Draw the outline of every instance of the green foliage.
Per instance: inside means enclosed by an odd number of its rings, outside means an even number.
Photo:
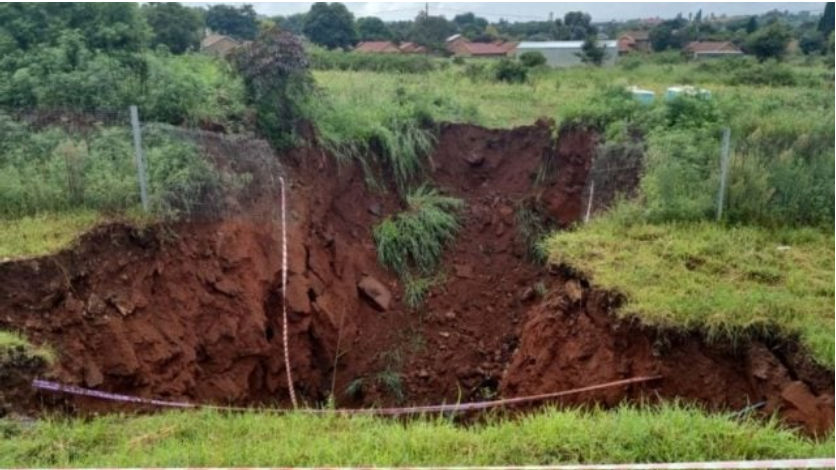
[[[20,257],[38,256],[53,253],[67,246],[80,235],[91,228],[101,220],[100,214],[95,211],[81,209],[64,212],[52,213],[43,212],[32,216],[16,216],[8,220],[0,215],[0,259]]]
[[[494,79],[498,81],[509,83],[523,83],[527,81],[528,77],[528,71],[525,65],[516,62],[509,59],[503,58],[493,66],[493,71]]]
[[[256,108],[258,129],[277,149],[287,148],[295,143],[298,120],[303,117],[305,110],[305,103],[313,89],[313,83],[306,54],[299,39],[290,33],[271,28],[259,34],[258,38],[251,43],[236,49],[230,57],[246,84],[248,102]]]
[[[189,50],[198,50],[202,33],[203,21],[198,11],[176,2],[153,2],[142,5],[142,11],[153,32],[153,37],[150,44],[155,47],[161,45],[167,47],[172,53],[181,54]]]
[[[422,186],[407,195],[407,210],[385,219],[374,228],[374,234],[379,262],[404,278],[410,273],[415,272],[425,275],[431,274],[436,268],[441,260],[445,245],[454,239],[459,228],[456,212],[464,205],[460,199],[444,196],[437,191],[426,186]]]
[[[452,35],[456,32],[455,26],[443,16],[428,16],[422,11],[415,20],[409,33],[409,40],[425,47],[431,51],[438,52],[446,52],[446,38]]]
[[[774,60],[770,60],[759,64],[754,64],[743,67],[739,67],[729,73],[728,78],[728,83],[734,85],[751,85],[776,87],[787,86],[797,86],[801,80],[798,74],[789,66],[778,62]]]
[[[602,46],[598,44],[597,37],[592,35],[586,37],[581,47],[581,52],[576,54],[580,58],[583,63],[598,66],[602,65],[609,53],[608,52],[605,45]]]
[[[372,16],[359,18],[356,23],[357,31],[360,41],[387,41],[393,39],[393,34],[382,20],[377,17]]]
[[[331,3],[323,2],[315,2],[304,18],[303,31],[306,37],[314,43],[330,49],[341,48],[346,49],[357,43],[357,32],[354,25],[354,16],[342,3],[336,2]]]
[[[746,46],[747,51],[756,56],[758,60],[763,61],[771,58],[780,59],[785,55],[787,47],[792,38],[791,32],[785,25],[779,22],[774,22],[768,26],[760,29],[754,33],[747,39]]]
[[[712,222],[655,224],[644,223],[643,207],[635,205],[623,205],[614,211],[574,231],[556,233],[545,243],[551,261],[570,265],[589,275],[596,285],[623,293],[627,299],[627,304],[618,311],[619,315],[637,317],[647,324],[685,330],[703,330],[710,338],[735,340],[752,336],[799,336],[816,360],[833,368],[834,352],[834,319],[832,313],[834,298],[833,273],[833,232],[807,228],[777,230],[745,226],[727,227]]]
[[[311,66],[315,70],[367,71],[386,73],[409,73],[420,74],[437,70],[436,64],[428,56],[416,54],[384,54],[362,53],[347,53],[339,51],[330,51],[319,48],[308,48]]]
[[[51,364],[55,362],[56,358],[56,352],[46,345],[36,346],[31,343],[25,338],[17,333],[0,330],[0,369],[4,369],[6,365],[5,361],[12,356],[19,354],[28,361],[36,360],[46,364]],[[16,364],[11,364],[12,369]],[[20,361],[20,357],[16,360]]]
[[[522,53],[519,57],[519,61],[527,67],[531,68],[539,66],[545,65],[547,61],[546,57],[538,51],[529,51]]]
[[[826,2],[824,11],[817,28],[819,32],[826,36],[834,31],[834,23],[836,20],[836,15],[834,15],[834,2]]]
[[[775,420],[761,421],[724,414],[712,414],[692,405],[674,403],[655,406],[622,405],[610,411],[599,408],[550,408],[510,418],[498,414],[463,427],[447,417],[433,416],[402,420],[364,416],[340,416],[293,413],[194,411],[171,411],[141,415],[108,414],[79,418],[45,418],[33,426],[12,424],[15,430],[0,441],[0,467],[266,467],[284,466],[307,467],[342,466],[463,466],[551,464],[602,462],[639,463],[800,458],[833,458],[833,433],[816,440],[785,429]]]
[[[546,260],[546,254],[541,247],[541,243],[544,237],[550,232],[553,227],[552,221],[547,217],[536,199],[527,199],[520,202],[515,212],[516,225],[518,238],[526,247],[526,254],[529,260],[540,264]]]
[[[250,40],[255,38],[258,31],[257,15],[252,5],[247,4],[236,6],[221,4],[217,4],[211,6],[206,13],[205,19],[206,25],[213,31],[217,33],[231,36],[240,39],[245,39]]]

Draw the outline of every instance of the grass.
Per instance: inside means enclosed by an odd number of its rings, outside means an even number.
[[[404,278],[413,270],[425,275],[431,273],[437,266],[441,259],[445,245],[454,239],[459,227],[456,211],[463,207],[463,200],[442,195],[438,190],[423,186],[407,195],[407,210],[386,218],[373,229],[379,262],[397,273]]]
[[[45,345],[39,346],[34,346],[22,336],[16,333],[7,331],[0,331],[0,364],[2,364],[5,358],[13,351],[18,349],[22,349],[25,356],[30,357],[37,357],[42,359],[48,364],[54,363],[56,357],[56,353],[50,347]]]
[[[745,419],[737,420],[677,404],[670,404],[642,409],[626,405],[609,412],[598,410],[558,410],[551,408],[516,419],[490,418],[484,423],[461,427],[440,416],[402,421],[365,417],[314,416],[298,414],[195,412],[168,412],[143,416],[106,415],[79,419],[47,419],[25,427],[5,421],[5,439],[0,439],[0,467],[76,467],[291,466],[520,465],[525,464],[667,462],[750,459],[833,457],[833,435],[817,442],[779,427],[776,421],[762,423]]]
[[[47,213],[13,219],[5,219],[0,222],[0,259],[7,258],[45,255],[57,251],[66,246],[79,235],[92,227],[102,219],[97,212],[89,210],[77,210],[69,212]]]
[[[647,324],[668,328],[702,330],[711,339],[740,339],[750,335],[798,336],[817,362],[832,368],[834,364],[834,270],[834,237],[832,232],[814,228],[778,229],[773,230],[751,226],[724,226],[709,222],[651,224],[640,222],[641,217],[631,206],[623,205],[614,212],[575,230],[553,234],[544,244],[550,260],[575,267],[590,277],[597,286],[622,292],[628,300],[618,314],[637,317]]]

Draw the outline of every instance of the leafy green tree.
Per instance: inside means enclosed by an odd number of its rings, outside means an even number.
[[[746,45],[747,51],[751,53],[757,57],[760,62],[770,58],[780,59],[785,55],[787,46],[792,38],[790,30],[781,22],[776,21],[768,26],[761,29],[749,36]]]
[[[555,20],[554,37],[558,40],[581,40],[592,34],[597,34],[597,29],[591,25],[591,16],[586,13],[578,11],[565,13],[563,20],[559,19]]]
[[[392,33],[386,25],[380,18],[374,17],[365,17],[357,19],[357,29],[360,41],[377,41],[392,40]]]
[[[410,40],[426,47],[430,50],[437,51],[444,51],[446,48],[446,38],[450,36],[456,32],[454,25],[442,16],[428,16],[423,12],[418,15],[415,21],[409,35]]]
[[[802,35],[799,41],[799,47],[804,54],[807,55],[824,52],[826,42],[825,39],[819,31],[809,31]]]
[[[236,48],[230,57],[243,79],[246,87],[248,102],[255,107],[257,114],[257,126],[260,133],[266,137],[278,148],[285,148],[295,143],[297,123],[303,117],[306,101],[313,88],[313,81],[304,47],[298,38],[289,32],[274,27],[260,33],[255,41],[243,47]]]
[[[302,35],[304,26],[305,17],[306,17],[305,13],[298,13],[287,16],[278,16],[273,18],[275,25],[279,27],[281,30],[290,32],[296,35]]]
[[[751,34],[758,30],[758,22],[756,17],[755,16],[751,16],[748,21],[745,28],[747,34]]]
[[[256,35],[258,31],[258,26],[257,15],[252,5],[246,4],[239,7],[221,4],[211,6],[206,13],[206,24],[209,28],[218,33],[228,35],[240,39],[253,39]]]
[[[483,41],[487,38],[486,29],[489,25],[488,21],[484,18],[478,17],[471,12],[460,14],[454,17],[453,22],[459,32],[466,37],[472,40],[477,40]]]
[[[310,10],[306,15],[303,30],[304,34],[313,42],[330,49],[339,48],[347,48],[357,43],[357,33],[354,26],[354,18],[352,13],[341,3],[336,2],[332,3],[318,2],[313,4]]]
[[[836,18],[834,15],[834,2],[827,2],[821,19],[820,20],[818,26],[818,31],[822,33],[825,37],[829,34],[834,31],[834,27],[836,27]]]
[[[190,49],[197,49],[199,45],[203,23],[198,11],[176,2],[147,3],[143,6],[142,10],[148,23],[152,28],[154,35],[151,41],[151,46],[164,45],[173,53],[180,54]]]
[[[588,35],[581,47],[581,52],[576,54],[584,64],[585,63],[597,66],[602,65],[608,55],[605,45],[599,45],[595,35]]]

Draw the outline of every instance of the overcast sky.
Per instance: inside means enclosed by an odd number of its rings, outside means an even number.
[[[801,2],[770,3],[766,2],[754,3],[669,2],[665,3],[602,3],[580,2],[554,3],[498,2],[492,3],[440,2],[429,2],[430,15],[443,15],[450,18],[461,12],[471,11],[492,21],[502,18],[512,21],[546,20],[551,12],[558,18],[568,11],[584,11],[592,15],[594,21],[603,21],[655,17],[670,18],[681,12],[684,16],[702,9],[704,16],[713,13],[718,15],[725,14],[730,16],[757,14],[776,9],[782,10],[822,12],[825,3]],[[414,18],[426,5],[421,2],[344,2],[356,16],[378,16],[386,21],[408,19]],[[272,3],[253,3],[257,12],[266,16],[285,15],[308,11],[312,2]]]

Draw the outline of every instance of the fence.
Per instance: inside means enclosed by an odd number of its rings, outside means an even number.
[[[16,217],[38,213],[89,210],[111,213],[144,211],[156,217],[195,220],[209,220],[236,217],[276,218],[281,168],[270,147],[265,141],[246,136],[227,135],[194,129],[140,121],[141,110],[134,109],[101,109],[84,111],[55,109],[0,110],[0,217]]]

